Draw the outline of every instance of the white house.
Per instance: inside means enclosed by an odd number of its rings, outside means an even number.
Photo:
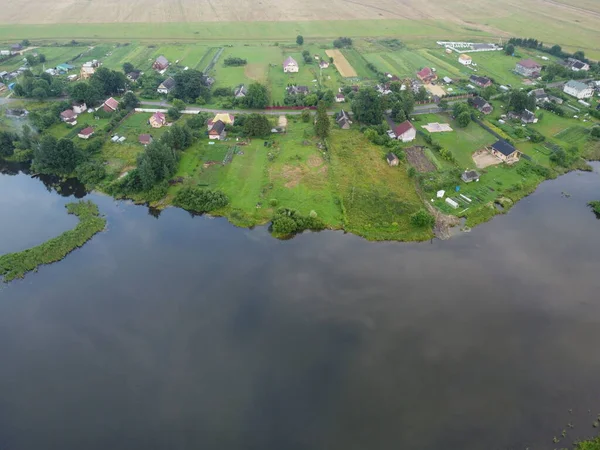
[[[173,78],[169,77],[158,86],[157,91],[158,93],[163,94],[167,94],[172,91],[175,87],[175,81]]]
[[[291,57],[287,57],[283,63],[283,69],[284,73],[297,73],[299,70],[299,66],[296,60],[295,60]]]
[[[78,115],[83,113],[87,110],[87,106],[85,102],[80,102],[82,103],[74,103],[72,106],[73,112]]]
[[[409,120],[408,120],[396,126],[393,131],[397,139],[403,142],[408,142],[413,141],[416,137],[416,129]]]
[[[575,80],[571,80],[565,84],[563,90],[566,94],[570,95],[579,99],[591,98],[594,93],[594,89],[586,84]]]
[[[467,65],[471,65],[472,63],[472,57],[466,54],[461,54],[458,59],[458,62],[465,66]]]

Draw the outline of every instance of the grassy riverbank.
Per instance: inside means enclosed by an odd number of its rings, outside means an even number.
[[[96,234],[104,229],[106,220],[99,215],[98,207],[90,201],[82,201],[75,203],[70,203],[66,205],[68,213],[77,216],[80,221],[74,229],[67,231],[59,236],[33,248],[0,256],[0,275],[5,283],[17,278],[23,278],[26,273],[37,269],[40,265],[47,264],[62,260],[68,253],[82,246]]]

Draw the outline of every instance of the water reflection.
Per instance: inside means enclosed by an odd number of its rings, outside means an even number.
[[[263,226],[251,231],[230,226],[225,220],[194,216],[175,208],[166,209],[156,221],[145,208],[99,196],[91,196],[108,218],[108,230],[63,260],[0,290],[0,441],[5,448],[122,449],[331,449],[399,448],[412,450],[549,448],[569,421],[576,425],[559,446],[570,447],[571,439],[592,434],[591,422],[600,407],[600,314],[599,287],[600,227],[585,203],[598,197],[600,181],[597,173],[568,175],[545,184],[507,214],[450,241],[419,244],[373,243],[338,232],[306,233],[288,241],[274,240]],[[34,211],[49,199],[46,194],[28,204]]]

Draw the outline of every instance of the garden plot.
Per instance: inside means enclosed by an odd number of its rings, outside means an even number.
[[[333,58],[334,64],[339,72],[342,76],[348,78],[353,77],[357,77],[358,75],[356,71],[348,61],[341,51],[337,49],[327,50],[325,51],[328,56]]]
[[[413,146],[405,149],[406,158],[410,165],[415,168],[415,170],[422,173],[427,172],[432,172],[436,170],[436,166],[428,159],[424,152],[424,147],[417,146]]]

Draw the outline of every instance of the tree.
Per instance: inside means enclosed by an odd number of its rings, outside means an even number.
[[[48,95],[46,90],[40,87],[33,89],[31,93],[31,96],[39,100],[43,100],[43,99],[47,98]]]
[[[191,70],[183,71],[175,75],[174,79],[176,84],[173,94],[174,97],[190,103],[201,97],[206,101],[210,100],[210,89],[204,85],[204,76],[202,72],[193,69]]]
[[[94,186],[98,184],[106,175],[105,166],[99,161],[89,161],[81,164],[76,168],[76,174],[78,179],[83,183],[88,186]]]
[[[115,95],[125,90],[127,80],[124,74],[104,67],[101,67],[93,74],[90,83],[96,85],[97,89],[99,89],[103,95]]]
[[[101,102],[104,97],[99,85],[100,84],[95,83],[80,82],[70,85],[69,91],[71,99],[76,102],[84,102],[90,106],[95,105]]]
[[[138,160],[138,173],[142,188],[147,191],[151,189],[157,183],[168,178],[175,172],[177,164],[177,159],[174,151],[165,144],[159,141],[155,141],[148,145],[145,150],[140,156]]]
[[[172,149],[177,150],[184,150],[192,144],[193,138],[192,133],[190,128],[186,125],[182,126],[175,124],[171,126],[168,132],[164,134],[161,138],[161,142],[165,144]]]
[[[247,116],[244,123],[244,131],[247,136],[254,137],[265,137],[269,135],[271,129],[271,125],[267,117],[263,114],[252,114]]]
[[[181,117],[181,113],[179,109],[175,107],[170,107],[167,112],[170,121],[175,121]]]
[[[302,53],[303,58],[305,63],[307,64],[311,64],[312,62],[312,58],[309,51],[308,50],[304,50]]]
[[[58,140],[50,135],[44,135],[39,144],[34,151],[34,165],[35,169],[41,172],[63,175],[71,174],[82,160],[82,155],[79,149],[75,147],[74,143],[69,139],[62,139]]]
[[[266,86],[259,83],[253,83],[249,85],[247,93],[244,99],[244,103],[247,108],[254,109],[265,109],[269,102],[269,97],[268,92]]]
[[[458,125],[463,128],[464,128],[468,126],[471,120],[471,116],[469,112],[465,110],[465,112],[460,113],[456,120],[457,120]]]
[[[27,39],[23,39],[21,43],[21,45],[25,47],[29,47],[30,45],[30,41]]]
[[[123,96],[121,103],[122,107],[127,110],[131,110],[135,108],[139,105],[139,100],[135,95],[133,92],[129,91]]]
[[[39,53],[38,58],[39,63],[44,63],[46,62],[46,58],[44,54],[40,54]]]
[[[352,102],[352,109],[354,117],[359,122],[370,125],[379,125],[383,119],[383,111],[381,98],[377,92],[372,88],[360,89]]]
[[[203,189],[196,187],[185,187],[178,191],[174,199],[174,204],[189,211],[200,213],[208,212],[225,207],[229,202],[228,197],[220,191],[215,190]]]
[[[320,101],[318,104],[316,116],[315,127],[315,132],[317,136],[323,139],[328,137],[329,135],[331,125],[329,117],[327,113],[326,107],[324,102]]]
[[[515,50],[515,48],[513,44],[509,44],[505,47],[504,51],[505,50],[506,55],[512,56],[514,54]]]
[[[486,100],[490,100],[493,95],[497,93],[496,88],[493,84],[492,86],[489,86],[483,89],[480,96]]]
[[[449,104],[447,100],[441,100],[438,105],[438,106],[442,111],[446,111],[449,107]]]
[[[453,116],[457,119],[459,115],[464,112],[468,112],[469,111],[469,107],[467,103],[461,102],[457,102],[453,104]]]
[[[296,41],[297,45],[302,46],[304,42],[304,39],[302,35],[298,35],[296,39]]]
[[[336,48],[352,47],[352,39],[348,37],[341,37],[333,41],[333,46]]]
[[[585,56],[584,51],[580,50],[579,50],[573,54],[573,58],[580,60],[585,60]]]
[[[29,53],[25,56],[25,58],[29,66],[33,66],[38,62],[36,57],[33,54]]]
[[[175,99],[173,102],[173,107],[177,108],[180,111],[182,111],[186,109],[186,103],[179,99]]]
[[[435,218],[424,209],[422,207],[420,210],[410,215],[410,221],[413,226],[421,228],[428,227],[432,227],[435,223]]]
[[[591,136],[597,139],[600,139],[600,126],[595,126],[591,131]]]
[[[0,157],[7,157],[13,155],[15,147],[15,143],[18,137],[14,134],[7,131],[0,131]]]
[[[308,109],[304,109],[301,114],[301,118],[304,123],[306,123],[310,122],[311,118],[311,114],[309,110]],[[599,129],[600,131],[600,128],[598,128]]]
[[[510,109],[518,113],[522,112],[526,109],[531,110],[535,109],[535,97],[529,95],[524,91],[514,91],[510,93],[508,105],[509,105]]]
[[[426,101],[428,97],[428,93],[426,89],[422,86],[421,86],[415,96],[415,100],[418,101]]]
[[[135,70],[135,68],[133,64],[128,62],[125,62],[122,67],[124,73],[127,74]]]
[[[562,49],[560,45],[553,45],[549,51],[550,54],[557,56],[561,56],[562,52]]]
[[[333,64],[334,62],[334,58],[330,56],[329,59],[330,64]]]

